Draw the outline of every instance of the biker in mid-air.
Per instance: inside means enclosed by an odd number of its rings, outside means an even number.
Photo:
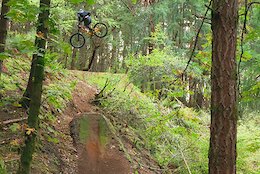
[[[108,28],[106,24],[101,22],[97,22],[92,28],[90,25],[92,21],[90,15],[92,14],[88,11],[85,11],[81,9],[80,9],[77,14],[78,18],[78,28],[77,33],[74,33],[70,38],[70,44],[75,48],[80,48],[84,46],[85,42],[86,41],[84,36],[83,33],[86,33],[92,37],[93,36],[95,36],[99,38],[102,38],[106,36],[108,32]],[[85,24],[81,25],[83,21],[84,23]]]
[[[90,26],[91,22],[91,15],[90,17],[91,13],[89,11],[85,11],[81,9],[80,9],[78,13],[77,12],[78,20],[80,23],[84,22],[84,26],[89,30],[91,30]]]

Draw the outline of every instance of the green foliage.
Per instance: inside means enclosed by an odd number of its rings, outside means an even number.
[[[13,132],[16,132],[21,129],[21,128],[20,124],[16,123],[12,124],[10,127],[9,125],[9,129]]]
[[[19,57],[15,57],[9,58],[4,60],[5,69],[5,73],[2,73],[0,77],[0,93],[3,97],[0,101],[0,106],[2,106],[8,104],[13,104],[17,102],[17,97],[19,97],[18,93],[17,95],[17,90],[19,90],[23,89],[26,84],[26,83],[25,79],[21,78],[21,76],[25,77],[27,72],[29,71],[29,60],[25,58],[22,58],[18,56]]]
[[[155,28],[155,32],[152,32],[150,37],[149,38],[145,38],[145,40],[147,39],[149,43],[150,43],[154,44],[155,48],[163,48],[167,45],[170,45],[171,43],[167,36],[167,33],[163,31],[162,24],[160,23],[158,24],[157,24]]]
[[[178,55],[174,54],[169,48],[165,48],[161,50],[159,49],[154,49],[152,53],[146,56],[142,56],[136,57],[130,56],[126,63],[129,68],[129,73],[131,81],[145,92],[147,93],[151,93],[154,97],[158,98],[160,91],[164,91],[164,96],[172,95],[174,93],[176,94],[175,97],[181,97],[185,95],[183,89],[185,84],[181,84],[180,79],[177,79],[184,68],[185,63],[182,58]],[[174,89],[174,91],[171,90]]]
[[[7,173],[4,162],[0,156],[0,173],[3,174],[7,174]]]
[[[258,174],[260,170],[260,160],[259,162],[260,156],[260,139],[259,118],[259,113],[252,113],[247,116],[248,120],[243,120],[243,123],[241,120],[241,124],[238,128],[238,143],[237,141],[238,154],[237,165],[239,174]]]
[[[51,119],[50,120],[50,115],[52,114],[48,113],[47,113],[45,117],[44,116],[40,116],[41,122],[40,126],[42,131],[42,137],[47,141],[55,144],[59,143],[59,141],[58,137],[60,134],[50,123],[55,123],[53,122],[49,122],[55,119],[56,122],[56,117],[54,116],[53,115]]]
[[[80,131],[79,129],[79,135],[80,141],[81,143],[85,143],[88,138],[90,134],[90,125],[89,125],[90,123],[88,118],[86,117],[84,117],[80,119],[79,126]]]
[[[56,36],[60,36],[54,39],[57,41],[59,41],[63,38],[59,38],[62,34],[65,34],[72,30],[72,28],[75,26],[73,25],[76,21],[76,9],[72,8],[68,3],[67,1],[63,0],[57,0],[53,1],[53,6],[55,6],[55,8],[52,8],[51,11],[51,15],[49,21],[49,25],[50,33],[55,35]],[[51,37],[53,37],[52,34]]]
[[[64,109],[67,103],[71,98],[72,100],[72,92],[76,85],[76,81],[73,81],[69,82],[66,80],[66,76],[62,76],[62,74],[57,81],[52,81],[54,82],[44,87],[44,97],[47,100],[48,104],[55,108],[55,110],[62,111],[60,110]]]
[[[6,45],[9,50],[14,50],[15,56],[23,54],[31,55],[36,52],[36,50],[34,46],[35,34],[35,32],[29,32],[25,34],[14,33],[10,32],[9,34],[10,34],[7,41]]]
[[[90,5],[93,5],[95,2],[95,0],[68,0],[73,4],[77,4],[85,2]]]
[[[149,140],[145,143],[149,145],[156,158],[162,166],[166,167],[170,164],[177,166],[180,173],[187,173],[186,168],[184,164],[184,158],[185,157],[186,162],[187,160],[191,170],[195,173],[207,173],[207,164],[204,162],[207,161],[207,151],[208,147],[207,143],[208,139],[208,131],[202,132],[201,129],[205,128],[207,123],[202,122],[201,117],[207,117],[207,115],[203,114],[200,115],[191,109],[187,108],[178,108],[180,109],[175,109],[171,112],[167,114],[162,115],[155,115],[150,118],[148,117],[147,119],[149,126],[146,132],[148,139]],[[183,158],[182,153],[185,154]]]
[[[130,80],[137,86],[131,84],[125,75],[98,74],[94,76],[90,75],[86,78],[101,89],[108,83],[99,102],[106,111],[117,117],[116,120],[129,124],[128,129],[139,135],[130,140],[139,148],[148,148],[162,167],[167,170],[169,166],[175,166],[178,173],[188,173],[183,158],[187,161],[192,173],[207,173],[207,156],[209,136],[208,126],[209,122],[208,114],[185,107],[194,95],[201,91],[206,103],[210,96],[211,43],[212,37],[210,31],[210,26],[204,25],[200,34],[198,43],[193,60],[189,67],[187,76],[181,79],[181,74],[187,63],[197,30],[201,20],[195,18],[194,14],[202,16],[205,10],[205,0],[192,1],[176,0],[169,0],[159,1],[145,7],[136,0],[127,1],[115,0],[111,1],[107,0],[98,1],[90,0],[53,0],[50,19],[47,23],[50,33],[48,39],[48,48],[45,58],[46,72],[43,102],[43,108],[41,118],[44,139],[57,144],[57,134],[51,125],[57,118],[56,111],[61,112],[72,97],[72,92],[77,82],[72,80],[69,72],[63,69],[61,64],[63,57],[71,55],[72,49],[68,42],[69,36],[75,31],[76,13],[79,8],[85,8],[92,11],[93,23],[97,21],[106,21],[110,29],[108,37],[102,39],[102,47],[99,57],[109,56],[110,47],[114,46],[119,54],[116,66],[126,63]],[[259,172],[259,122],[245,120],[249,118],[257,120],[246,113],[253,110],[259,110],[260,102],[260,85],[259,80],[260,68],[260,43],[260,35],[259,24],[260,10],[259,6],[249,9],[247,32],[245,36],[244,53],[241,64],[241,92],[240,109],[244,114],[241,124],[238,128],[238,173],[253,174]],[[0,54],[0,60],[4,60],[4,64],[7,69],[0,77],[0,94],[1,98],[0,105],[15,104],[20,96],[16,91],[23,91],[28,77],[31,54],[36,53],[34,45],[35,35],[35,23],[39,8],[39,0],[10,0],[9,4],[11,9],[8,15],[12,22],[11,31],[9,31],[6,47],[8,51]],[[120,56],[124,45],[128,58]],[[149,43],[154,47],[152,53],[147,55]],[[18,130],[19,126],[15,124],[9,128],[14,131]],[[197,91],[192,88],[193,82],[201,90]],[[2,172],[3,164],[0,159],[0,173]],[[151,32],[151,25],[155,25],[155,32]],[[239,25],[243,24],[243,16],[241,16]],[[245,12],[242,6],[240,13]],[[118,71],[123,72],[120,66]],[[13,97],[8,93],[13,93]]]
[[[251,111],[249,110],[252,110],[259,111],[260,103],[260,85],[259,80],[260,68],[259,70],[260,64],[260,58],[259,60],[260,54],[260,46],[259,48],[260,40],[259,34],[260,32],[260,28],[257,22],[260,16],[260,8],[258,7],[257,7],[252,9],[252,11],[249,11],[248,18],[247,32],[244,37],[244,52],[240,65],[240,87],[241,93],[240,108],[241,112],[246,113]],[[240,40],[238,44],[241,44]],[[240,59],[240,54],[238,56]],[[246,116],[246,114],[243,115]]]
[[[0,52],[0,60],[3,61],[5,59],[9,58],[10,56],[11,55],[6,52],[2,52],[1,54]]]
[[[132,0],[132,3],[135,4],[137,3],[137,0]]]
[[[21,1],[13,0],[9,0],[8,5],[10,6],[10,10],[8,14],[12,21],[25,23],[29,21],[33,22],[33,24],[36,20],[36,17],[39,12],[39,9],[37,4],[38,2],[38,0],[25,0]]]

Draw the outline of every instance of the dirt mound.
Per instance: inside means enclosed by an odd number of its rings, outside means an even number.
[[[104,120],[101,115],[97,114],[85,114],[82,120],[89,124],[85,127],[80,129],[80,135],[80,140],[83,144],[83,146],[77,146],[80,147],[80,150],[78,168],[78,173],[81,174],[129,174],[131,173],[129,161],[125,158],[123,152],[119,151],[119,147],[118,147],[116,142],[112,138],[110,134],[107,126]],[[84,125],[84,123],[78,125],[80,126]]]
[[[67,109],[63,118],[70,118],[65,121],[70,121],[70,133],[73,140],[73,144],[76,149],[78,161],[77,163],[77,167],[74,171],[75,174],[130,174],[138,172],[140,174],[160,174],[162,171],[147,149],[139,148],[130,140],[131,138],[116,129],[119,129],[115,126],[122,124],[119,120],[106,113],[101,109],[94,105],[92,101],[97,93],[97,90],[84,82],[79,82],[73,94],[73,100]],[[68,167],[73,167],[68,162]],[[68,125],[67,123],[63,124],[64,125]]]
[[[128,174],[132,173],[131,168],[130,162],[124,157],[124,153],[120,149],[116,142],[111,135],[106,125],[105,121],[100,114],[98,108],[92,105],[91,102],[94,98],[96,93],[97,93],[96,89],[83,82],[79,82],[76,87],[75,91],[73,93],[73,99],[64,113],[63,120],[60,120],[64,123],[61,125],[67,125],[64,122],[68,123],[69,122],[71,133],[70,133],[73,138],[74,145],[76,149],[78,158],[77,168],[73,173],[84,174]],[[69,173],[64,171],[63,171],[63,173]]]

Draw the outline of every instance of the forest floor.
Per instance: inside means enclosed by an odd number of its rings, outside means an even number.
[[[97,90],[96,88],[91,86],[84,81],[79,81],[74,91],[72,100],[68,103],[66,108],[62,113],[58,113],[58,119],[52,128],[59,133],[56,135],[58,142],[54,143],[46,140],[44,135],[40,135],[41,142],[37,146],[37,150],[34,156],[32,167],[32,173],[35,174],[61,173],[66,174],[126,174],[137,173],[144,174],[161,173],[158,165],[146,149],[139,150],[135,148],[133,142],[128,138],[117,133],[110,121],[110,117],[103,112],[101,108],[93,104]],[[0,120],[1,124],[0,145],[0,153],[7,167],[8,173],[12,174],[17,170],[19,158],[20,145],[23,141],[23,131],[17,132],[9,130],[12,129],[21,128],[25,125],[27,112],[18,105],[8,105],[0,106]],[[20,124],[12,123],[7,123],[8,120],[22,119],[16,122]],[[9,95],[18,98],[21,93],[11,94]],[[74,72],[77,73],[87,73],[85,72]]]

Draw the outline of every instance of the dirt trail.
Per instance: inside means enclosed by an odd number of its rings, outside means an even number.
[[[78,171],[79,174],[129,174],[131,173],[130,169],[130,165],[128,161],[124,156],[123,152],[119,151],[119,148],[109,135],[102,135],[101,131],[102,127],[100,121],[103,119],[101,115],[97,114],[85,114],[84,117],[87,117],[89,121],[88,133],[87,139],[79,156]],[[102,142],[102,138],[107,138],[106,142]]]
[[[96,91],[94,88],[86,84],[87,83],[79,82],[74,92],[73,97],[73,103],[65,113],[69,114],[73,113],[74,118],[71,125],[72,130],[72,134],[76,148],[78,156],[78,166],[77,173],[80,174],[129,174],[133,173],[131,170],[131,166],[129,161],[124,157],[124,153],[118,149],[120,149],[117,143],[109,133],[108,127],[104,124],[104,120],[96,107],[91,104],[91,100],[94,98]]]

